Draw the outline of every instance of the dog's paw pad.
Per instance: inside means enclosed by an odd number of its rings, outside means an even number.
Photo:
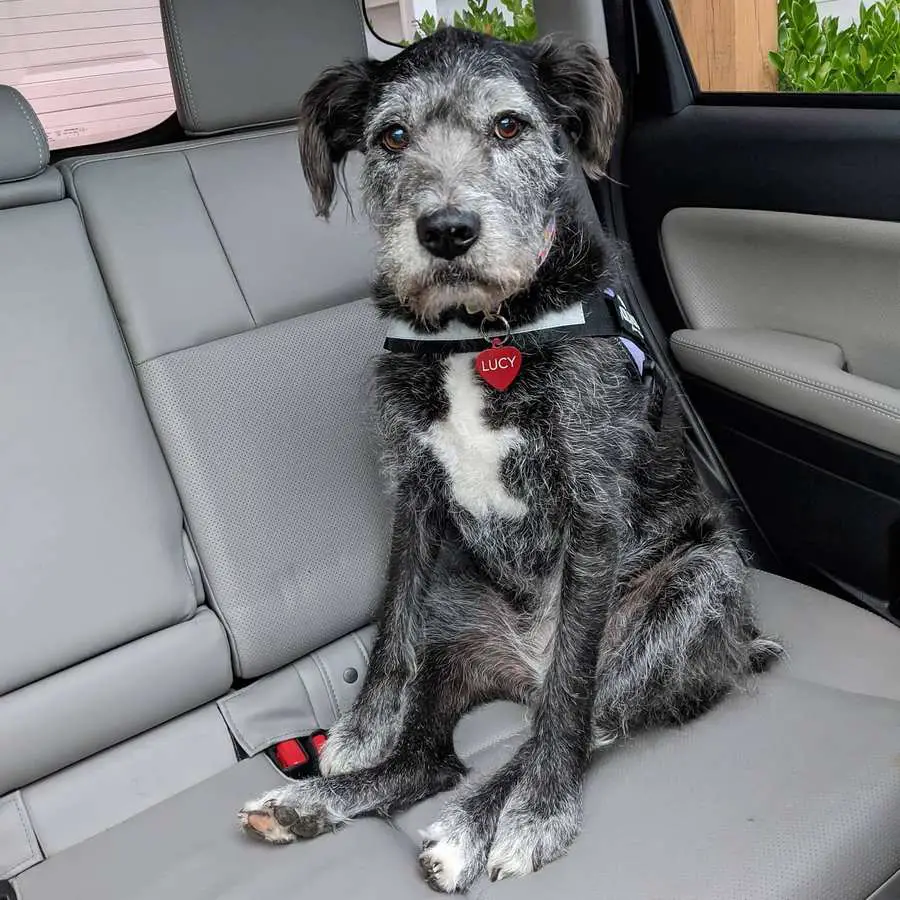
[[[291,806],[279,803],[277,797],[268,796],[246,804],[239,814],[239,821],[245,832],[274,844],[285,844],[314,837],[331,828],[324,810],[299,810]]]

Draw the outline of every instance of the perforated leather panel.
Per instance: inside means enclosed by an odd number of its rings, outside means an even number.
[[[369,402],[369,364],[382,345],[384,329],[368,301],[361,301],[182,351],[142,364],[138,370],[149,408],[168,457],[211,589],[211,599],[230,631],[237,670],[245,678],[269,672],[371,620],[386,564],[390,512],[378,473],[377,450]]]

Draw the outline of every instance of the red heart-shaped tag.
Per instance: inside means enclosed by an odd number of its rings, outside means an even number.
[[[492,387],[499,391],[505,391],[512,383],[520,372],[522,361],[521,353],[517,348],[509,346],[503,346],[499,339],[494,339],[493,346],[480,352],[475,359],[475,372]]]

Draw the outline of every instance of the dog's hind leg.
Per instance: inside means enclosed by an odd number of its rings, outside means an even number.
[[[745,568],[730,532],[700,522],[696,529],[705,535],[701,542],[687,542],[664,555],[631,581],[610,608],[600,650],[594,717],[594,743],[600,745],[639,727],[683,723],[703,713],[750,672],[758,671],[781,652],[778,643],[760,637],[744,594]]]

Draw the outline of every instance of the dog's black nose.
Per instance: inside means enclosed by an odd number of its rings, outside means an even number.
[[[477,241],[480,231],[480,219],[477,214],[452,207],[447,207],[430,214],[421,216],[417,221],[417,235],[422,246],[435,256],[450,260],[464,254]]]

